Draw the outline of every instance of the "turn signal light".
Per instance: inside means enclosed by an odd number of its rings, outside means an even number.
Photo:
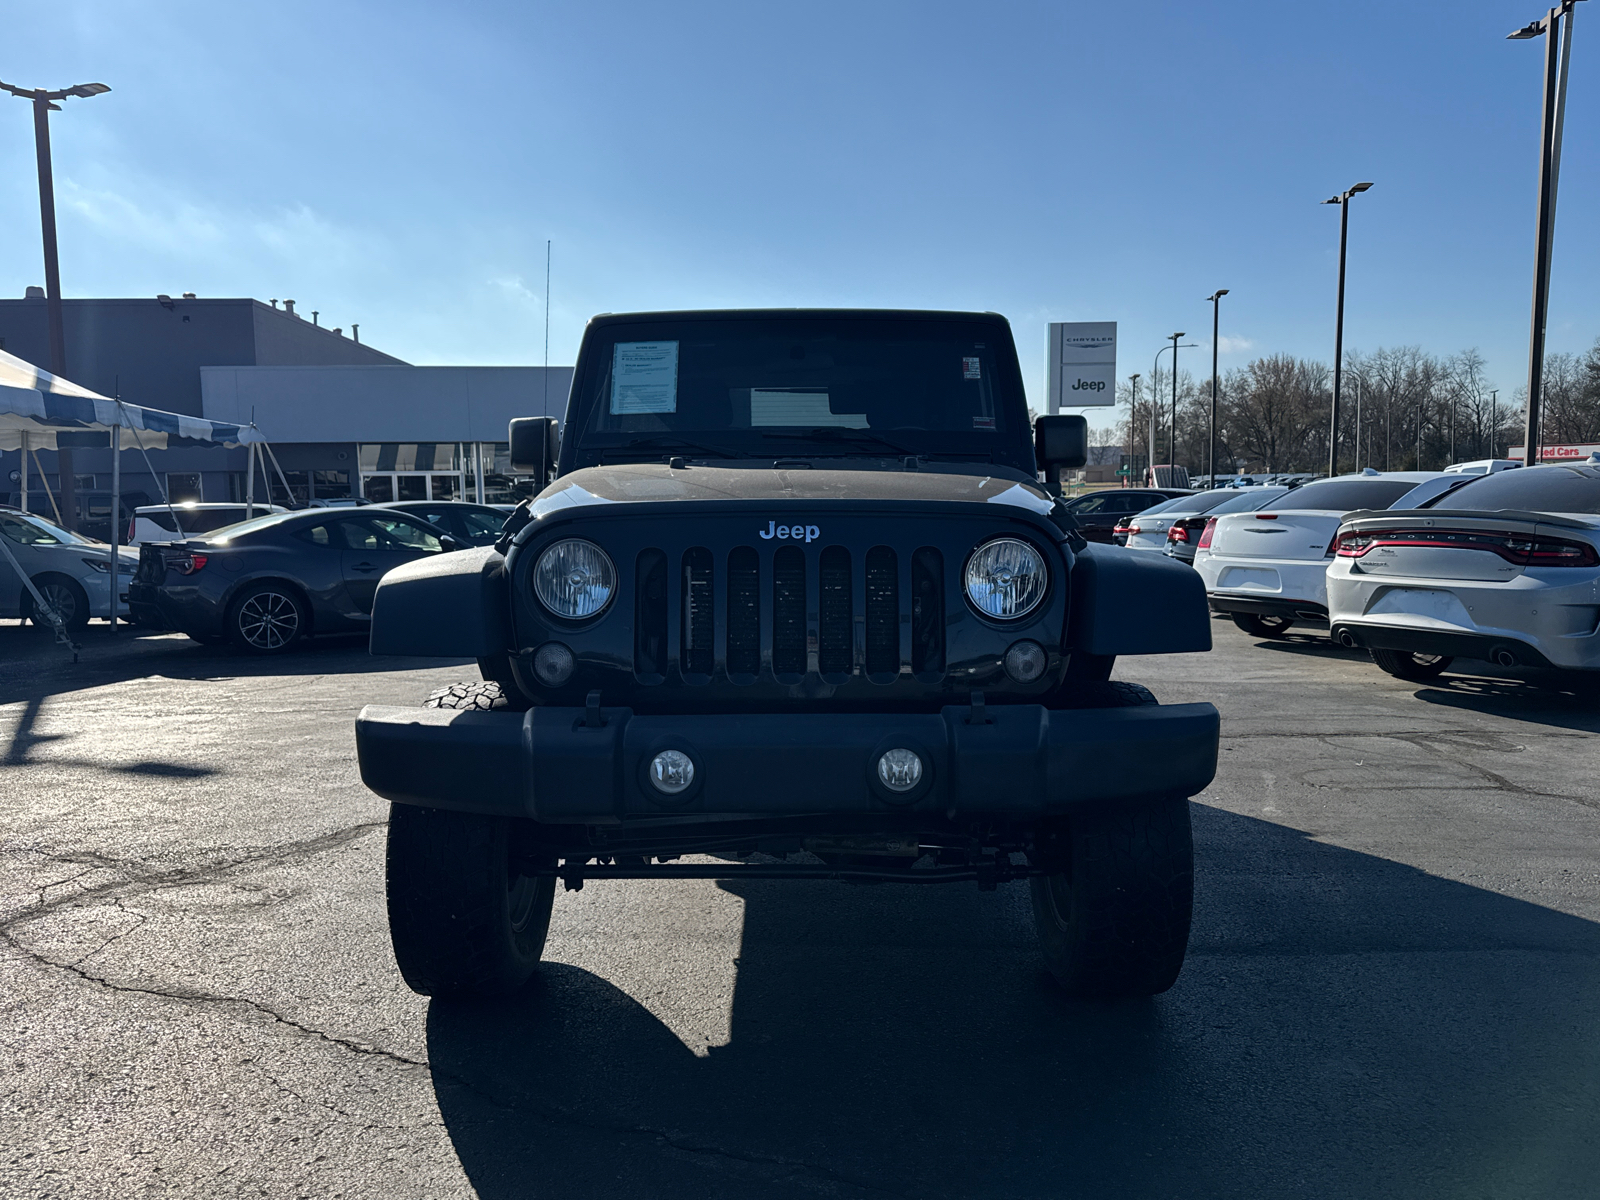
[[[1197,545],[1197,549],[1206,549],[1211,546],[1215,528],[1217,523],[1217,518],[1213,517],[1207,520]]]

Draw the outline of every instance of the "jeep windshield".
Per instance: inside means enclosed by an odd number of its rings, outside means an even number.
[[[606,462],[651,461],[678,455],[703,460],[764,460],[910,456],[998,462],[1032,473],[1031,432],[1009,327],[993,317],[730,316],[655,317],[592,326],[586,336],[570,412],[567,469]]]

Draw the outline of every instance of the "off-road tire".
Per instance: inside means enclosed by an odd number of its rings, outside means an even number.
[[[1236,613],[1230,614],[1232,620],[1238,628],[1251,636],[1274,639],[1284,637],[1292,627],[1293,623],[1291,619],[1279,616],[1260,616],[1253,614]]]
[[[295,587],[269,580],[247,586],[229,605],[225,625],[227,636],[237,650],[247,654],[262,656],[283,653],[294,646],[310,633],[311,608]]]
[[[1101,682],[1086,682],[1068,685],[1060,696],[1051,698],[1050,707],[1076,708],[1080,709],[1133,707],[1158,704],[1156,697],[1143,685],[1129,682],[1108,680]]]
[[[485,680],[479,682],[451,684],[432,691],[423,702],[423,707],[445,709],[490,711],[497,710],[523,711],[526,706],[520,702],[504,684],[494,680]]]
[[[1176,981],[1186,954],[1193,903],[1193,851],[1188,800],[1179,795],[1152,797],[1078,815],[1040,834],[1039,856],[1052,873],[1030,879],[1035,923],[1046,965],[1067,993],[1081,997],[1118,998],[1150,996],[1166,991]]]
[[[511,819],[395,804],[390,809],[386,863],[388,912],[393,952],[404,980],[415,993],[437,997],[488,997],[508,995],[523,986],[536,968],[545,943],[553,905],[555,877],[532,877],[518,871]]]
[[[78,632],[86,627],[90,618],[89,598],[82,586],[68,576],[54,573],[48,573],[33,577],[33,583],[49,603],[56,607],[63,620],[64,628],[69,632]],[[22,616],[40,628],[51,629],[51,624],[35,613],[35,603],[31,593],[24,589],[22,597]]]
[[[1394,677],[1413,682],[1425,682],[1435,679],[1451,665],[1454,657],[1439,655],[1423,655],[1415,652],[1373,648],[1369,652],[1373,662],[1382,670]]]

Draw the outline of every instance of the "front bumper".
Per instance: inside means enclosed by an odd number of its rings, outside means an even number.
[[[1053,710],[1032,704],[982,708],[948,707],[936,714],[636,715],[629,709],[534,708],[525,714],[369,706],[357,718],[356,735],[362,779],[374,792],[394,802],[526,818],[554,824],[598,824],[642,817],[757,817],[924,812],[953,815],[1036,816],[1164,794],[1194,795],[1211,783],[1217,764],[1220,716],[1209,703],[1111,709]],[[895,746],[915,750],[926,764],[922,784],[906,796],[896,796],[877,783],[877,757]],[[666,748],[686,752],[695,763],[695,784],[680,797],[662,796],[645,779],[649,761]]]

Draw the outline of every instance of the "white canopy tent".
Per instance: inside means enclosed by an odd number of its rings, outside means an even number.
[[[116,549],[120,533],[120,449],[136,448],[142,451],[167,448],[170,437],[176,437],[250,447],[249,499],[253,499],[256,447],[264,443],[258,429],[134,405],[104,396],[60,378],[0,350],[0,450],[21,449],[20,481],[23,512],[28,509],[29,459],[38,449],[56,449],[61,433],[105,432],[112,447],[112,552],[110,556],[111,620],[115,629],[120,566]],[[31,592],[37,611],[48,620],[52,613],[1,537],[0,548]],[[51,621],[60,635],[59,621]],[[158,476],[157,487],[166,496]]]

